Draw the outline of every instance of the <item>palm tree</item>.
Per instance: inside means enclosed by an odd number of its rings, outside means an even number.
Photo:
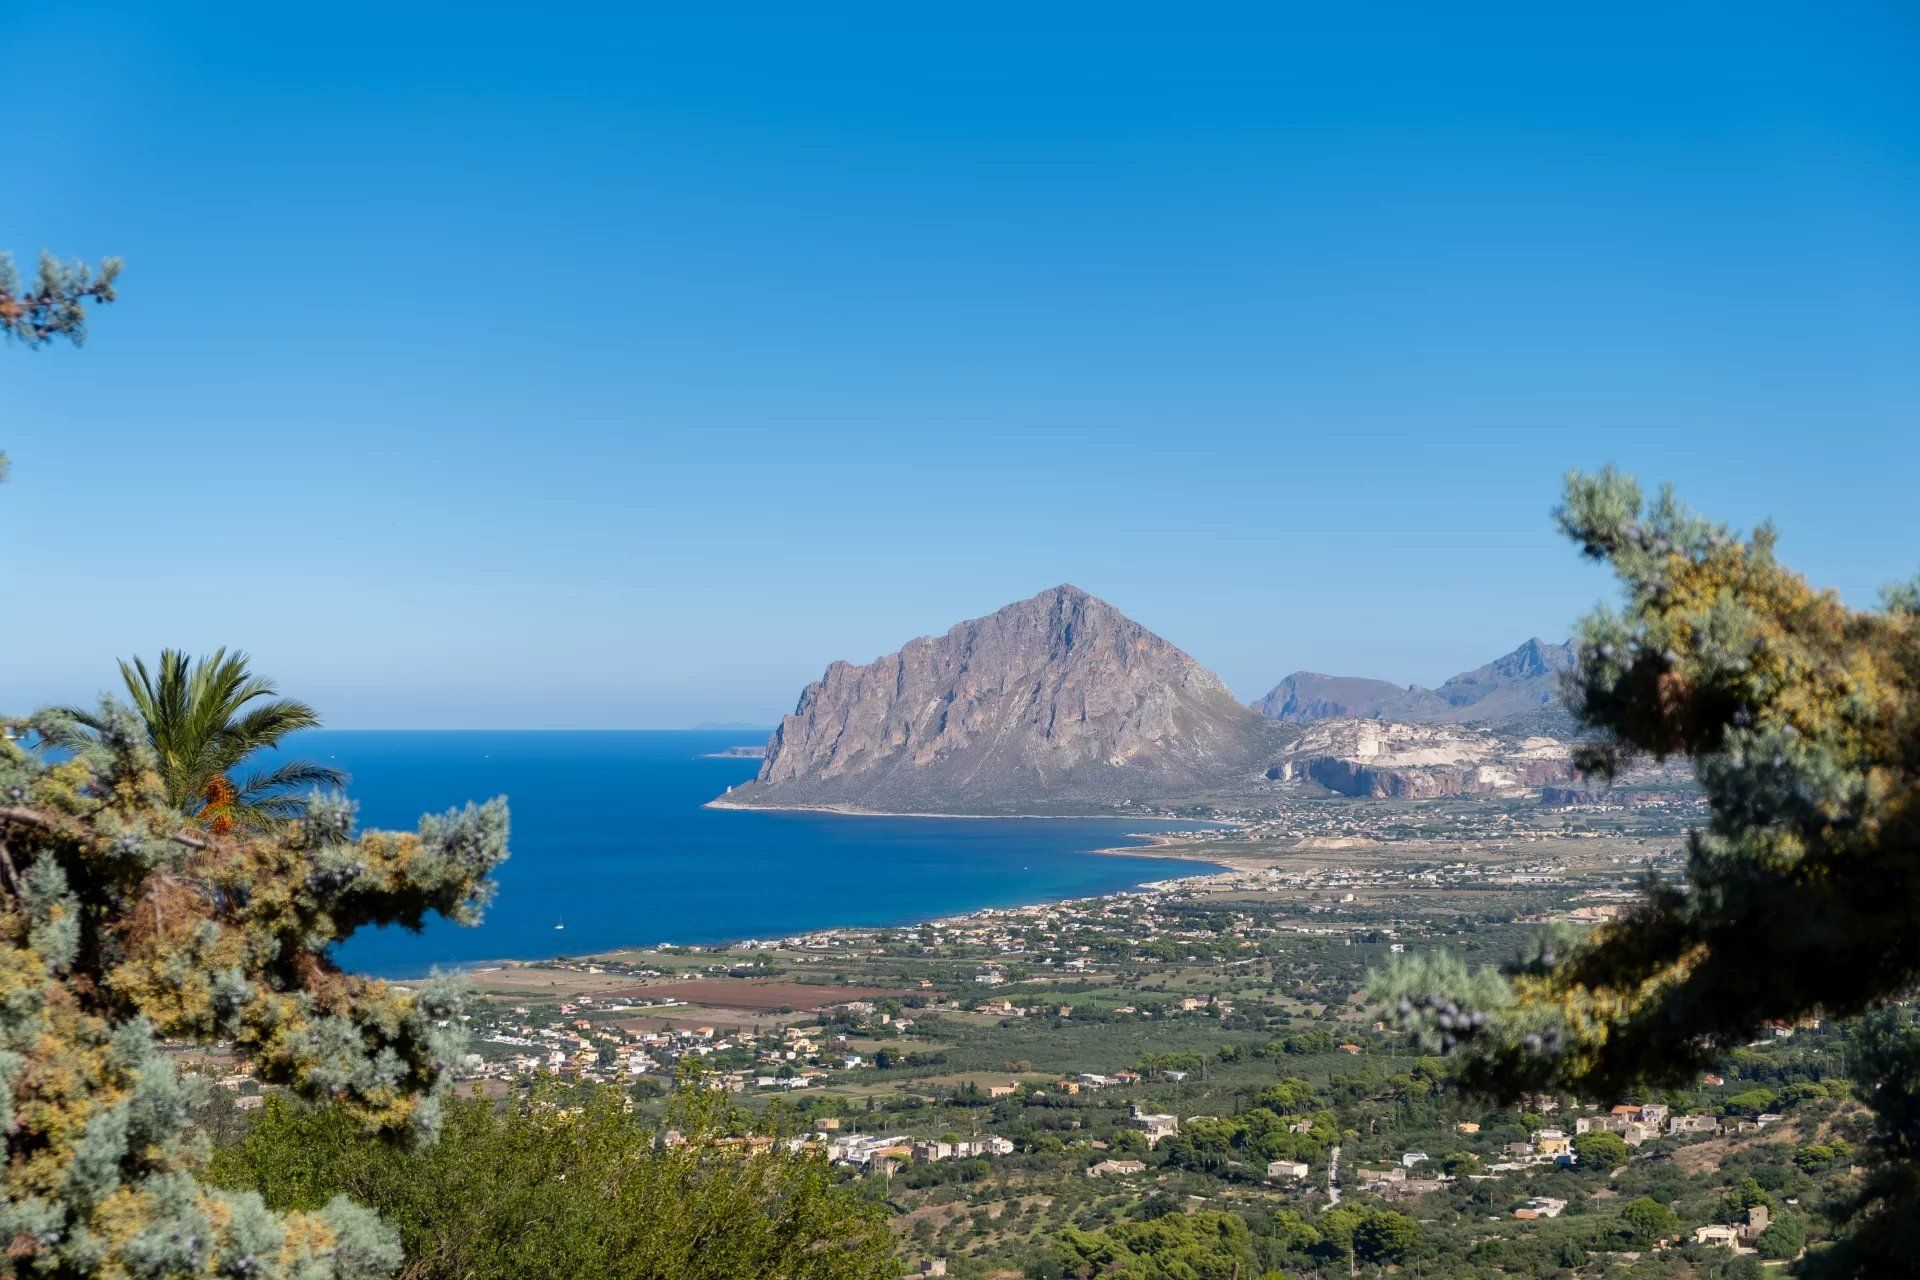
[[[169,803],[183,812],[197,816],[215,831],[227,831],[237,824],[257,826],[295,816],[305,811],[306,799],[297,791],[316,786],[340,786],[347,780],[343,772],[311,761],[293,760],[236,780],[233,773],[257,752],[274,747],[289,733],[320,725],[319,715],[304,702],[277,697],[276,685],[248,670],[248,654],[221,650],[196,660],[177,650],[162,650],[156,676],[140,658],[119,663],[125,686],[157,756]],[[49,738],[58,745],[74,746],[106,729],[104,715],[63,707],[59,715],[71,724],[55,728]]]

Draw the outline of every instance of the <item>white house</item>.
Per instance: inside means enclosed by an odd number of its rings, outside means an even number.
[[[1178,1118],[1170,1114],[1140,1114],[1136,1107],[1128,1122],[1134,1127],[1144,1132],[1150,1148],[1163,1138],[1178,1132],[1179,1126]]]

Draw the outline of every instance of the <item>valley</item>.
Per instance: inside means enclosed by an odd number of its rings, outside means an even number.
[[[1544,1275],[1579,1258],[1578,1274],[1685,1275],[1726,1248],[1695,1241],[1696,1231],[1745,1222],[1725,1206],[1757,1176],[1776,1217],[1806,1231],[1819,1205],[1851,1185],[1838,1149],[1863,1122],[1840,1081],[1846,1032],[1816,1025],[1789,1029],[1688,1089],[1602,1100],[1546,1095],[1505,1110],[1449,1088],[1444,1070],[1391,1031],[1365,993],[1369,973],[1395,957],[1446,949],[1481,963],[1507,959],[1542,927],[1592,927],[1621,913],[1646,870],[1674,871],[1676,838],[1700,816],[1694,798],[1556,805],[1487,794],[1409,801],[1323,796],[1237,812],[1233,828],[1169,835],[1153,850],[1225,867],[1098,899],[987,911],[895,929],[839,929],[718,946],[635,950],[478,972],[468,1089],[506,1091],[530,1072],[620,1086],[657,1111],[676,1073],[730,1093],[765,1129],[821,1151],[849,1184],[887,1208],[905,1258],[924,1273],[999,1278],[1075,1276],[1074,1250],[1168,1210],[1227,1231],[1243,1266],[1316,1270],[1330,1255],[1292,1224],[1327,1223],[1333,1185],[1346,1205],[1415,1222],[1417,1239],[1397,1261],[1426,1276]],[[1628,1156],[1606,1169],[1551,1152],[1592,1130],[1627,1132]],[[1655,1191],[1678,1217],[1654,1239],[1627,1209]],[[1646,1106],[1657,1122],[1617,1121],[1618,1108]]]

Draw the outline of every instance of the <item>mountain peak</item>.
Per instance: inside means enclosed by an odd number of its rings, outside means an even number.
[[[807,690],[773,736],[759,778],[729,796],[728,804],[834,806],[919,812],[1022,811],[1041,805],[1085,807],[1186,796],[1241,775],[1257,775],[1274,736],[1270,726],[1237,704],[1220,681],[1181,650],[1078,587],[1062,584],[985,616],[960,623],[939,637],[922,637],[863,667],[837,661]]]
[[[1004,614],[1029,610],[1095,610],[1129,622],[1113,605],[1070,583],[1062,583],[1024,599],[1004,606],[995,614]]]
[[[1571,643],[1551,644],[1535,636],[1507,654],[1479,668],[1454,676],[1441,686],[1440,692],[1451,700],[1448,690],[1487,688],[1506,682],[1526,681],[1552,676],[1557,687],[1558,673],[1574,666],[1576,661]]]

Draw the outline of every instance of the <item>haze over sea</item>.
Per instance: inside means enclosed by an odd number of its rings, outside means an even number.
[[[1145,844],[1133,835],[1196,825],[1128,819],[955,819],[874,817],[708,809],[704,803],[755,773],[757,760],[707,758],[723,748],[757,742],[759,735],[734,731],[327,731],[289,738],[287,752],[348,770],[361,827],[413,829],[420,815],[505,793],[512,804],[512,855],[497,877],[500,889],[480,927],[468,930],[434,917],[419,935],[396,929],[361,932],[340,949],[339,962],[351,969],[394,977],[500,959],[540,959],[662,943],[705,943],[844,926],[902,924],[979,909],[1096,895],[1208,869],[1190,860],[1097,854],[1096,849]]]

